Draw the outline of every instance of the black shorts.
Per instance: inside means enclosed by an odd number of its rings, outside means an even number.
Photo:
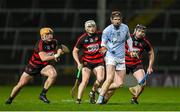
[[[84,61],[83,62],[83,67],[86,67],[90,69],[91,70],[92,70],[97,67],[100,66],[104,66],[105,65],[104,62],[100,63],[96,63],[96,64]]]
[[[28,64],[25,69],[24,72],[25,72],[30,75],[33,76],[40,75],[41,70],[46,66],[33,67],[32,65]]]
[[[141,63],[136,65],[130,66],[126,65],[126,74],[134,73],[135,72],[140,69],[143,69],[143,65]]]

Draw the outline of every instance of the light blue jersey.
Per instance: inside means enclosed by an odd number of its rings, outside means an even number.
[[[129,46],[129,50],[132,51],[133,51],[132,46],[132,39],[131,39],[129,30],[128,26],[122,23],[121,24],[117,30],[112,24],[105,28],[102,35],[102,39],[101,46],[105,46],[108,50],[106,53],[106,57],[114,57],[122,59],[126,58],[125,57],[125,44],[126,40]]]

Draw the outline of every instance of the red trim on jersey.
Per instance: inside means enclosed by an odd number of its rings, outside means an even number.
[[[142,62],[142,60],[138,60],[137,62],[131,62],[133,61],[127,62],[126,60],[125,64],[127,65],[131,65],[130,66],[136,65]]]
[[[92,55],[90,56],[86,55],[83,57],[90,59],[95,58],[93,59],[98,58],[104,56],[102,54],[98,54],[93,56]]]
[[[75,48],[81,47],[83,51],[83,55],[82,55],[81,59],[87,62],[94,63],[94,64],[99,63],[105,62],[104,61],[103,55],[99,53],[99,50],[101,42],[101,32],[95,32],[95,34],[96,35],[90,36],[86,33],[84,33],[78,38],[76,43],[74,47],[74,48],[77,47]],[[96,48],[93,50],[92,51],[88,51],[88,48],[91,47],[96,47],[96,45],[98,45],[97,48]],[[92,43],[89,39],[90,37],[93,41]],[[87,43],[86,41],[85,39],[87,39]]]
[[[84,54],[94,54],[98,51],[92,52],[90,52],[86,50],[86,52],[84,49],[84,52],[83,50]]]
[[[55,46],[57,46],[57,41],[55,40],[51,41],[53,42],[47,43],[46,44],[41,40],[39,40],[34,49],[34,53],[32,55],[30,61],[29,59],[29,64],[33,66],[34,67],[40,67],[45,66],[51,63],[49,62],[51,61],[42,61],[39,55],[39,51],[40,52],[50,53],[50,56],[52,51],[52,55],[54,53],[56,53],[56,49]],[[47,46],[49,47],[47,49],[46,45]],[[43,47],[44,45],[45,47]],[[52,47],[53,46],[55,47]]]
[[[91,45],[101,44],[101,42],[95,42],[97,43],[93,43],[84,45],[84,47],[89,47],[87,46]]]
[[[85,58],[84,56],[82,59],[83,60],[84,60],[88,62],[96,64],[96,63],[100,63],[104,62],[104,59],[103,58],[99,59],[90,60]]]
[[[37,53],[32,54],[37,58],[40,58],[39,54]]]
[[[76,47],[80,40],[86,36],[88,34],[86,33],[82,34],[79,38],[78,36],[78,39],[74,47]]]
[[[151,44],[147,38],[143,38],[143,39],[148,45],[150,49],[152,49],[152,45]]]
[[[125,58],[127,62],[131,62],[129,61],[134,62],[140,61],[142,60],[134,57],[130,57],[129,55],[127,56],[126,54]]]
[[[50,63],[48,61],[44,61],[43,64],[44,65],[48,65]]]
[[[42,51],[43,49],[43,41],[41,39],[38,45],[39,50]]]
[[[139,54],[138,52],[139,59],[137,58],[130,57],[130,52],[128,52],[128,47],[127,42],[125,46],[126,50],[125,48],[126,55],[125,56],[126,64],[130,66],[136,65],[140,63],[142,63],[142,55],[143,51],[147,49],[144,45],[143,47],[144,43],[149,46],[150,50],[152,47],[149,41],[144,37],[143,38],[142,36],[141,41],[140,40],[138,45],[137,43],[137,47],[134,43],[133,45],[133,48],[135,48],[139,49]],[[136,40],[133,40],[134,39],[135,39],[134,35],[131,34],[131,38],[132,38],[133,42]]]
[[[33,64],[31,60],[30,59],[29,64],[33,66],[33,67],[37,67],[37,65]]]
[[[44,62],[38,60],[34,60],[33,62],[40,65],[41,64]]]

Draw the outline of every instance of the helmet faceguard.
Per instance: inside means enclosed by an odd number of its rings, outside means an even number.
[[[147,28],[145,28],[147,27],[141,24],[137,24],[135,28],[135,30],[140,29],[146,31]]]
[[[139,31],[143,32],[142,36],[144,37],[146,32],[146,28],[147,30],[146,26],[145,26],[141,24],[137,24],[134,30],[134,34],[133,32],[134,36],[138,30]]]
[[[89,26],[95,26],[96,28],[96,24],[94,20],[89,20],[85,22],[85,29]]]
[[[85,22],[85,29],[87,33],[92,34],[95,32],[92,33],[90,30],[90,27],[92,27],[96,28],[96,24],[94,20],[89,20]]]

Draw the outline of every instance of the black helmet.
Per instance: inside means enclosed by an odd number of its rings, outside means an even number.
[[[146,26],[145,26],[141,24],[137,24],[135,28],[137,31],[137,29],[146,30]]]

